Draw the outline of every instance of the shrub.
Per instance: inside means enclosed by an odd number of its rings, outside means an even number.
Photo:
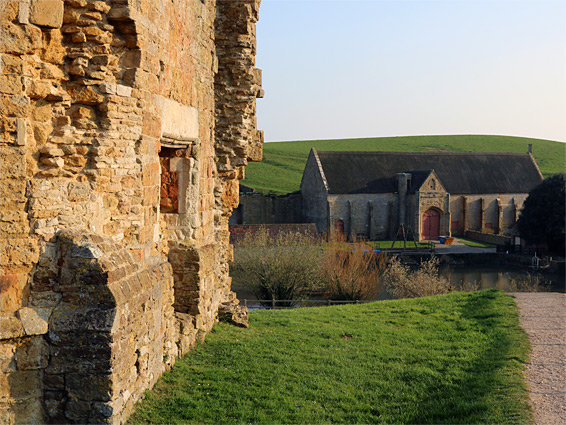
[[[392,257],[386,270],[383,278],[385,286],[390,294],[398,298],[412,298],[444,294],[450,292],[450,282],[446,279],[440,276],[438,270],[439,261],[437,257],[432,256],[428,261],[421,261],[420,266],[417,270],[413,271],[407,266],[402,264],[398,257]]]
[[[380,294],[383,288],[380,278],[386,264],[386,258],[384,254],[376,253],[365,244],[360,241],[352,245],[350,249],[343,249],[337,243],[326,250],[322,264],[321,274],[327,285],[326,297],[333,300],[373,300]]]
[[[540,274],[528,273],[525,277],[517,279],[510,279],[508,286],[507,291],[512,292],[547,292],[551,290],[551,286],[548,282],[544,282]]]
[[[520,235],[531,244],[546,244],[551,251],[559,254],[564,255],[566,249],[565,242],[566,235],[565,214],[566,191],[565,186],[565,174],[557,174],[545,180],[531,191],[524,203],[522,211],[517,224]]]
[[[235,256],[233,267],[246,277],[245,285],[250,288],[259,300],[295,300],[304,298],[319,285],[319,269],[322,256],[322,249],[320,243],[316,238],[296,232],[285,233],[281,232],[272,236],[264,227],[254,234],[247,234],[235,248]],[[277,306],[292,306],[294,303],[277,303]],[[270,307],[273,302],[263,303]]]

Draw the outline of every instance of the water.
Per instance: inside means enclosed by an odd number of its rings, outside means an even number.
[[[494,288],[510,292],[521,291],[543,291],[566,292],[565,287],[565,276],[557,273],[538,272],[532,269],[508,266],[444,266],[440,268],[440,274],[447,279],[453,284],[459,284],[465,287],[471,287],[476,286],[480,289],[490,289]]]
[[[538,272],[528,268],[497,265],[463,265],[441,266],[439,270],[441,275],[449,280],[453,285],[460,286],[465,290],[480,289],[498,289],[509,292],[538,291],[566,292],[566,281],[565,276],[558,273],[552,273]],[[238,280],[234,279],[232,288],[240,300],[253,300],[257,299],[250,289],[238,284]],[[385,290],[378,299],[387,299],[391,298]],[[323,298],[319,296],[312,299]]]

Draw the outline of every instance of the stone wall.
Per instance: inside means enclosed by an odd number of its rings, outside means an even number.
[[[255,23],[258,17],[259,0],[228,1],[224,0],[0,0],[0,416],[7,422],[123,422],[141,395],[154,381],[214,325],[220,309],[241,317],[228,275],[228,263],[232,256],[227,221],[238,200],[238,181],[248,160],[260,160],[262,136],[255,128],[255,98],[262,95],[260,71],[255,68]]]
[[[300,191],[303,198],[302,205],[303,211],[302,215],[305,222],[311,223],[315,223],[319,233],[328,232],[329,226],[328,189],[327,182],[320,172],[320,160],[315,150],[311,148],[305,167],[300,187]]]
[[[300,192],[295,192],[285,195],[280,196],[274,195],[266,195],[254,192],[246,193],[239,192],[239,205],[233,212],[230,221],[230,225],[243,224],[264,224],[287,223],[303,223],[304,219],[302,215],[302,197]]]
[[[331,234],[336,230],[336,224],[339,220],[344,226],[344,235],[346,239],[351,240],[355,238],[360,238],[373,240],[380,239],[386,239],[395,236],[389,234],[396,231],[398,224],[397,218],[398,208],[398,195],[393,194],[355,194],[333,195],[328,195],[329,224],[325,231]]]
[[[482,233],[477,231],[466,231],[464,236],[470,239],[495,245],[511,245],[513,241],[513,237],[509,236],[498,235]]]
[[[475,195],[461,195],[455,194],[451,196],[450,210],[451,208],[452,231],[454,235],[463,236],[466,231],[476,231],[482,233],[487,233],[505,235],[509,235],[518,218],[523,204],[529,194],[497,194]]]

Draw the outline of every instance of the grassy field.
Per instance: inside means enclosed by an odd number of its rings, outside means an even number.
[[[509,424],[533,423],[522,373],[529,349],[527,335],[519,328],[518,315],[512,297],[494,289],[480,292],[407,300],[385,301],[367,304],[278,311],[255,311],[250,314],[251,328],[246,330],[221,323],[194,352],[177,362],[172,372],[166,374],[138,407],[129,423],[262,423],[355,423],[456,424],[485,423]]]
[[[250,163],[246,168],[246,178],[243,183],[250,186],[263,193],[285,194],[299,189],[302,174],[311,147],[321,150],[351,151],[387,151],[432,152],[526,152],[529,144],[533,144],[533,154],[542,172],[545,177],[565,171],[566,144],[547,140],[525,138],[505,136],[461,135],[453,136],[420,136],[354,139],[301,141],[269,143],[264,143],[264,160],[260,163]]]
[[[458,237],[457,240],[466,245],[470,247],[485,248],[494,248],[497,246],[492,244],[491,244],[473,240],[461,237]]]

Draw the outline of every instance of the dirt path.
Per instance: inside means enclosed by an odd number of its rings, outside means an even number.
[[[566,425],[566,294],[552,293],[513,293],[519,308],[521,325],[528,334],[533,349],[530,363],[527,364],[527,381],[536,424],[541,425],[553,424]]]

